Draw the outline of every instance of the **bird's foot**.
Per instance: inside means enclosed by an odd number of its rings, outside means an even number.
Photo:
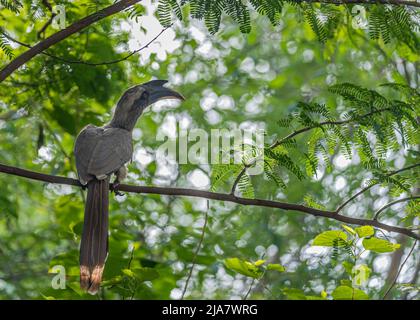
[[[111,184],[111,188],[110,188],[112,192],[114,192],[115,195],[119,196],[123,196],[124,194],[120,192],[117,190],[116,190],[120,184],[118,181],[115,181],[115,182]]]

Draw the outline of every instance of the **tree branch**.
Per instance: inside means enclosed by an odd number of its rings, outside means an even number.
[[[243,168],[242,169],[239,173],[237,177],[236,177],[234,182],[232,186],[230,194],[233,195],[235,195],[235,192],[238,184],[243,175],[245,174],[247,169],[254,164],[252,163],[250,164],[244,164]]]
[[[363,118],[371,116],[371,115],[387,111],[392,111],[392,108],[386,108],[382,109],[377,109],[363,115],[358,116],[354,118],[352,118],[345,120],[340,120],[332,121],[330,120],[318,123],[317,125],[310,126],[302,128],[293,132],[279,140],[277,140],[269,147],[272,149],[278,146],[288,140],[300,134],[314,129],[323,127],[324,126],[328,126],[341,125],[351,123]]]
[[[413,252],[417,244],[417,240],[416,240],[413,245],[410,251],[404,261],[401,265],[395,277],[393,282],[384,295],[383,300],[387,299],[390,292],[395,285],[398,278],[404,266]]]
[[[43,26],[37,33],[37,37],[40,38],[41,38],[41,33],[42,35],[51,24],[53,20],[56,15],[57,14],[53,12],[53,9],[51,5],[48,0],[42,0],[43,5],[46,7],[51,14],[50,18],[48,20]]]
[[[86,17],[74,23],[68,27],[52,35],[46,39],[40,42],[13,60],[0,71],[0,83],[21,66],[22,66],[34,57],[55,44],[84,29],[90,25],[107,17],[117,13],[133,5],[142,0],[122,0],[116,3]]]
[[[204,239],[206,229],[208,221],[208,213],[210,209],[209,201],[207,199],[207,209],[205,213],[204,221],[200,238],[199,242],[194,254],[192,261],[191,267],[188,274],[180,300],[183,300],[186,292],[196,263],[196,259],[202,246]]]
[[[376,212],[374,216],[373,220],[377,220],[379,216],[380,213],[386,209],[394,205],[395,204],[420,198],[420,196],[411,196],[409,197],[398,199],[389,203],[385,205]]]
[[[371,185],[370,185],[364,188],[352,196],[336,209],[336,210],[337,215],[344,207],[360,195],[372,188],[374,186],[378,184],[379,182],[376,183]],[[411,165],[398,170],[392,172],[387,175],[388,177],[399,173],[404,171],[412,169],[416,167],[420,166],[420,163],[416,163],[416,164]]]
[[[58,60],[67,64],[81,64],[89,66],[97,66],[114,64],[126,60],[135,54],[140,52],[147,48],[165,32],[169,27],[165,27],[153,38],[143,46],[139,48],[120,58],[113,60],[101,62],[91,62],[79,60],[71,60],[53,55],[47,52],[41,52],[41,54],[45,55],[51,58]],[[32,46],[26,43],[24,43],[15,39],[0,29],[0,33],[4,35],[7,39],[18,44],[28,48],[32,48]]]
[[[143,194],[154,194],[178,196],[186,196],[204,198],[214,200],[231,202],[243,205],[257,206],[280,209],[288,211],[296,211],[319,217],[323,217],[354,225],[368,225],[388,231],[403,234],[415,239],[420,240],[420,235],[406,228],[384,224],[377,221],[366,219],[355,218],[336,214],[335,211],[320,210],[302,205],[276,201],[260,199],[254,199],[238,197],[230,194],[219,193],[183,188],[175,188],[148,186],[140,186],[121,184],[114,189],[118,191]],[[59,176],[48,175],[15,167],[0,164],[0,172],[13,175],[51,183],[71,185],[79,187],[82,187],[79,181],[75,179]]]

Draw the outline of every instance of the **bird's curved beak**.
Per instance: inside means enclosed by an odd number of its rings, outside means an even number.
[[[167,88],[163,86],[168,81],[164,80],[153,80],[143,84],[142,86],[145,87],[149,94],[148,104],[152,104],[160,100],[167,99],[174,99],[185,100],[185,98],[179,93],[169,88]]]

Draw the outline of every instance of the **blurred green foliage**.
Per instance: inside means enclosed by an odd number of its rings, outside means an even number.
[[[136,128],[134,161],[129,165],[128,184],[196,187],[190,175],[200,172],[213,180],[206,188],[228,193],[240,167],[221,168],[204,165],[165,163],[156,158],[155,151],[162,144],[155,137],[177,121],[189,128],[215,129],[264,128],[267,133],[266,142],[270,144],[303,126],[315,126],[312,132],[295,137],[295,147],[284,145],[266,153],[265,174],[243,180],[239,192],[245,196],[284,201],[333,210],[368,180],[378,185],[344,209],[343,215],[372,219],[375,211],[395,197],[413,192],[418,173],[412,171],[388,181],[384,173],[415,163],[418,153],[418,128],[408,120],[418,114],[418,94],[414,89],[419,82],[418,13],[410,8],[366,5],[369,28],[353,29],[352,24],[352,5],[344,6],[281,2],[279,10],[262,5],[271,1],[249,1],[251,5],[236,12],[225,6],[201,13],[199,4],[207,1],[154,1],[153,6],[138,4],[126,11],[101,21],[57,44],[33,59],[0,84],[0,162],[44,173],[76,177],[72,150],[76,134],[89,122],[99,126],[108,121],[119,95],[130,86],[155,78],[166,79],[188,99],[183,104],[154,106],[142,116]],[[0,299],[157,299],[180,298],[193,261],[195,265],[185,298],[242,298],[252,285],[248,297],[258,299],[379,299],[389,285],[387,265],[400,238],[388,239],[379,231],[341,228],[337,222],[291,212],[211,201],[208,211],[205,200],[168,196],[128,194],[121,197],[110,197],[110,248],[100,297],[93,297],[81,292],[78,285],[78,249],[83,219],[84,191],[68,186],[49,185],[0,173]],[[51,14],[42,2],[24,0],[19,8],[11,7],[12,1],[4,0],[0,9],[0,58],[2,67],[28,48],[9,39],[33,45],[57,31],[50,26],[39,33]],[[177,47],[160,54],[145,51],[116,63],[92,66],[82,62],[99,63],[120,59],[130,52],[129,42],[136,35],[142,46],[146,37],[160,33],[142,15],[157,16],[165,27],[171,24]],[[408,228],[419,224],[418,200],[382,211],[381,220]],[[65,5],[67,26],[113,1],[49,1]],[[405,287],[397,287],[390,294],[395,298],[415,297],[418,260],[416,253],[408,262],[404,277]],[[321,128],[318,123],[328,119],[343,119],[343,115],[355,117],[357,125],[342,133],[332,128]],[[372,250],[357,257],[364,271],[369,270],[368,281],[353,288],[353,250]],[[66,290],[54,289],[50,285],[55,274],[49,273],[56,264],[66,268]],[[377,115],[371,123],[359,118],[373,107],[396,108],[394,113]],[[200,253],[193,256],[200,241],[206,210],[208,214],[208,225]],[[314,251],[313,240],[322,237],[329,247]],[[346,234],[343,243],[330,235]],[[399,250],[408,249],[412,241],[406,240]],[[403,104],[410,106],[405,114],[401,112]],[[385,83],[402,84],[380,86]],[[326,146],[326,153],[318,145]]]

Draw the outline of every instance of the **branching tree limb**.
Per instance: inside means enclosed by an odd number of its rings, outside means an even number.
[[[369,190],[376,185],[380,183],[381,182],[377,182],[369,185],[362,189],[358,192],[352,196],[337,208],[336,211],[338,213],[346,206],[356,198],[362,194]],[[387,176],[389,177],[396,174],[400,173],[404,171],[412,169],[416,167],[420,166],[420,163],[416,163],[416,164],[411,165],[395,171],[390,172]]]
[[[377,228],[391,232],[403,234],[415,239],[420,240],[420,235],[409,229],[401,227],[388,225],[374,220],[356,218],[340,215],[333,211],[321,210],[309,207],[303,205],[269,200],[237,197],[231,194],[220,193],[183,188],[156,187],[152,186],[139,186],[122,184],[115,187],[115,190],[132,193],[147,194],[154,194],[178,196],[186,196],[204,198],[214,200],[230,202],[244,205],[257,206],[280,209],[288,211],[295,211],[319,217],[323,217],[354,225],[370,225]],[[59,176],[48,175],[15,167],[0,164],[0,172],[13,175],[51,183],[71,185],[79,187],[82,187],[79,181],[75,179]]]
[[[42,0],[42,4],[47,8],[51,15],[49,19],[37,33],[38,38],[41,38],[41,36],[51,24],[53,21],[56,14],[57,13],[53,12],[53,9],[51,5],[48,0]]]
[[[122,0],[117,2],[74,23],[65,29],[61,30],[40,42],[14,59],[0,71],[0,83],[21,66],[22,66],[34,57],[55,44],[78,32],[79,32],[92,24],[107,17],[115,14],[141,1],[142,0]]]
[[[294,131],[286,136],[273,142],[268,148],[273,149],[293,138],[299,135],[317,128],[321,128],[325,127],[334,126],[344,125],[353,123],[361,119],[372,116],[379,113],[392,111],[392,108],[385,108],[381,109],[377,109],[362,115],[352,118],[344,120],[330,120],[321,122],[315,125],[309,126],[304,127]],[[234,194],[236,190],[238,184],[243,175],[245,174],[247,169],[256,163],[256,158],[252,163],[248,164],[244,164],[242,169],[239,173],[234,182],[231,190],[231,194]],[[342,205],[344,207],[347,203]],[[337,212],[341,210],[340,208]]]
[[[399,199],[398,199],[387,204],[380,208],[375,214],[373,219],[376,220],[377,220],[381,212],[382,212],[388,208],[396,204],[403,202],[411,201],[412,200],[419,199],[420,197],[420,196],[409,196],[411,197],[407,197]]]
[[[165,27],[154,37],[148,42],[140,48],[133,51],[120,58],[113,60],[98,62],[92,62],[80,60],[72,60],[54,55],[49,53],[45,51],[40,53],[47,56],[51,58],[62,62],[68,64],[79,64],[96,67],[97,66],[107,65],[114,64],[124,61],[128,59],[132,56],[142,51],[147,48],[163,34],[169,27]],[[7,39],[18,44],[28,48],[32,48],[32,46],[28,44],[15,39],[5,32],[0,29],[0,33],[4,35]]]
[[[364,118],[372,116],[372,115],[384,112],[392,111],[392,108],[384,108],[382,109],[377,109],[363,115],[352,118],[345,120],[338,120],[332,121],[330,120],[321,122],[316,125],[304,127],[291,133],[288,135],[280,139],[275,141],[270,147],[272,149],[277,147],[278,146],[300,134],[304,133],[317,128],[321,128],[327,126],[331,126],[342,125],[352,123]]]

